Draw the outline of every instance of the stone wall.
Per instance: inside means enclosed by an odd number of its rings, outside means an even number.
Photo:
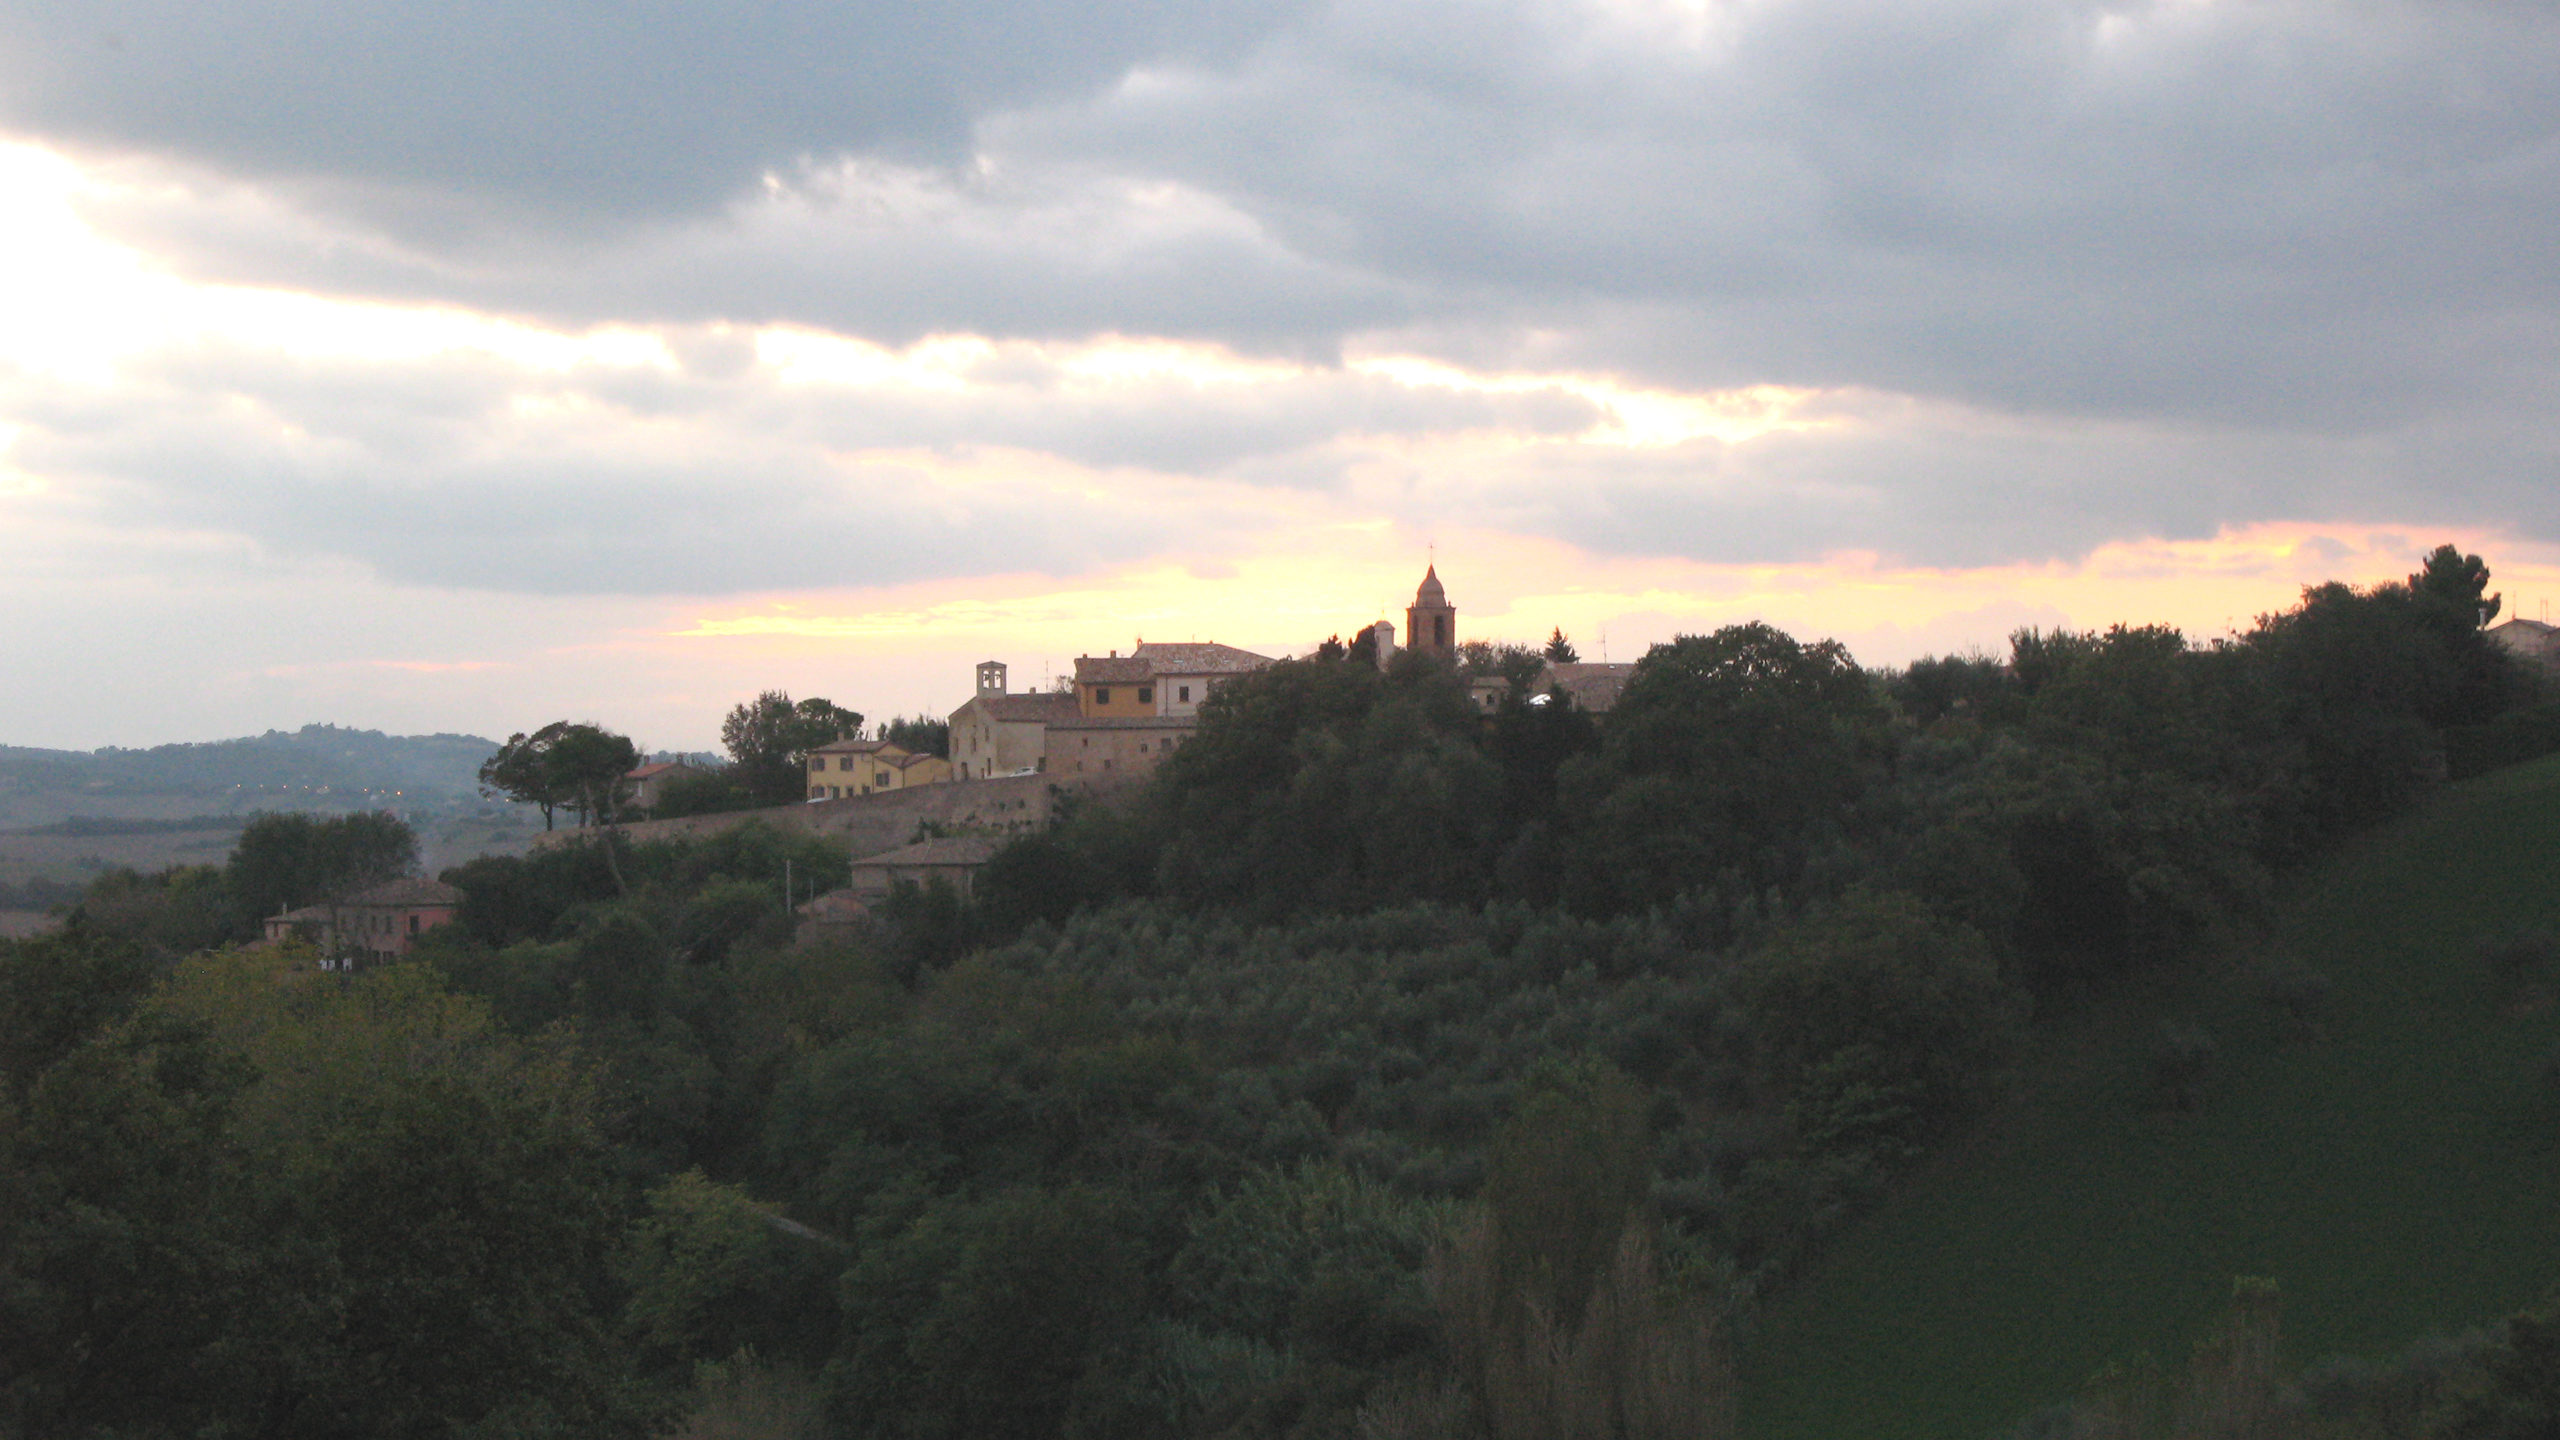
[[[1090,788],[1055,776],[1037,775],[936,784],[840,799],[799,803],[763,809],[631,823],[619,827],[622,835],[634,842],[715,834],[752,819],[780,828],[807,830],[844,839],[857,859],[905,846],[916,839],[921,828],[929,826],[948,832],[1017,834],[1035,831],[1048,823],[1056,793],[1063,788]],[[585,832],[565,829],[537,837],[536,847],[569,842]]]

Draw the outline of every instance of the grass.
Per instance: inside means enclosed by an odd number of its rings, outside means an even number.
[[[2456,785],[2404,821],[2362,837],[2290,886],[2272,944],[2332,979],[2319,1037],[2285,1036],[2274,1012],[2234,975],[2136,1002],[2084,1025],[2037,1062],[2038,1080],[1965,1151],[1921,1176],[1841,1238],[1770,1311],[1745,1360],[1742,1429],[1760,1440],[1979,1440],[2064,1397],[2109,1361],[2182,1358],[2244,1274],[2281,1284],[2289,1358],[2391,1353],[2422,1334],[2491,1321],[2560,1283],[2560,1098],[2542,1072],[2560,1030],[2560,1008],[2509,1003],[2474,954],[2481,940],[2533,925],[2560,929],[2560,756]],[[2166,1115],[2149,1101],[2149,1058],[2165,1017],[2203,1023],[2221,1042],[2216,1071],[2193,1113]]]

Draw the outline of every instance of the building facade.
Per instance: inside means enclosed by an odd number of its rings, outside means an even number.
[[[1083,717],[1050,726],[1048,732],[1048,773],[1060,776],[1119,779],[1146,774],[1196,732],[1197,716]]]
[[[405,955],[425,932],[454,921],[463,897],[459,889],[436,880],[403,878],[333,901],[286,912],[263,921],[264,938],[271,943],[299,937],[318,947],[328,968],[346,968],[391,960]]]
[[[706,774],[703,770],[681,761],[645,763],[625,775],[626,792],[631,805],[644,810],[653,810],[662,801],[666,786],[676,780]]]
[[[884,740],[840,740],[811,751],[808,760],[808,799],[812,801],[844,798],[943,782],[951,777],[952,765],[939,757],[917,754]]]
[[[964,781],[1040,773],[1045,767],[1047,726],[1078,717],[1078,696],[1066,691],[1012,694],[1007,689],[1007,667],[1001,662],[989,661],[978,664],[976,695],[948,717],[953,778]]]

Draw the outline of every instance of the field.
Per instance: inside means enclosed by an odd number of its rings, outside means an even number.
[[[2422,1334],[2488,1322],[2560,1283],[2560,1091],[2543,1073],[2560,1031],[2550,996],[2503,993],[2476,954],[2480,941],[2528,926],[2560,927],[2560,757],[2455,786],[2416,815],[2356,842],[2290,887],[2272,945],[2334,982],[2316,1034],[2287,1029],[2239,967],[2186,993],[2144,996],[2083,1024],[2031,1064],[2029,1087],[1960,1152],[1945,1157],[1838,1241],[1772,1309],[1745,1358],[1744,1422],[1754,1440],[1979,1440],[2070,1394],[2109,1361],[2182,1357],[2241,1274],[2278,1280],[2291,1359],[2394,1352]],[[2214,1073],[2191,1113],[2160,1106],[2151,1068],[2164,1019],[2201,1024],[2219,1041]]]
[[[221,865],[238,837],[237,821],[215,828],[135,834],[70,835],[23,831],[0,831],[0,886],[16,886],[35,878],[82,884],[107,868],[122,867],[149,872],[175,865]]]
[[[13,889],[35,879],[82,885],[109,868],[128,868],[148,873],[179,865],[220,865],[228,858],[243,820],[207,821],[207,828],[124,834],[65,834],[31,830],[0,830],[0,890]],[[523,807],[482,806],[472,811],[423,816],[416,819],[422,869],[430,875],[481,854],[521,854],[540,831],[539,820]]]

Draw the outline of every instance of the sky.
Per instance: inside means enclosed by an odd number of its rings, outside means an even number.
[[[313,722],[501,737],[565,717],[607,724],[656,749],[713,748],[727,708],[769,687],[885,716],[950,711],[982,659],[1006,660],[1018,689],[1149,637],[1294,653],[1402,608],[1435,562],[1469,637],[1536,642],[1560,626],[1589,659],[1752,619],[1843,641],[1869,665],[2004,645],[2016,628],[2166,622],[2203,641],[2292,603],[2305,583],[2395,579],[2443,541],[2486,555],[2511,614],[2544,617],[2560,591],[2560,10],[2545,5],[1948,0],[1215,0],[704,3],[0,0],[0,743],[78,748],[218,738]]]

